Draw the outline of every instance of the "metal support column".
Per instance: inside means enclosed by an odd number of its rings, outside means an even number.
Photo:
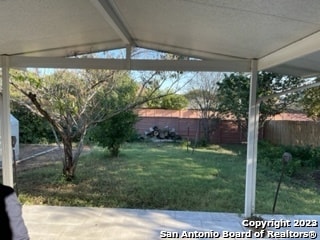
[[[249,217],[253,215],[255,210],[255,203],[256,181],[257,156],[258,131],[259,126],[258,121],[259,123],[259,105],[256,98],[257,92],[257,82],[258,78],[257,65],[257,61],[252,59],[251,68],[251,76],[250,89],[249,108],[248,125],[247,146],[247,154],[246,177],[245,202],[245,209],[244,216]]]
[[[130,69],[131,69],[131,59],[132,49],[131,45],[127,45],[126,48],[126,54],[127,68]]]
[[[5,185],[13,187],[13,170],[12,153],[11,136],[10,113],[10,103],[9,80],[9,56],[1,56],[2,64],[2,90],[0,112],[0,123],[1,137],[2,159],[3,183]]]

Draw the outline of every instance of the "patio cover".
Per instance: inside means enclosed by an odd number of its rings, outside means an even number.
[[[156,0],[0,0],[0,49],[2,72],[1,125],[3,163],[3,183],[13,185],[11,160],[12,156],[10,139],[8,70],[15,67],[87,68],[105,68],[135,70],[172,70],[195,71],[236,71],[252,73],[250,96],[245,210],[245,216],[250,216],[255,210],[255,175],[256,171],[258,102],[256,98],[257,71],[264,70],[305,77],[315,76],[319,75],[320,51],[320,1],[314,0]],[[132,46],[173,53],[189,57],[183,60],[174,61],[134,59],[130,59]],[[79,59],[66,57],[120,48],[127,48],[127,55],[125,59]]]

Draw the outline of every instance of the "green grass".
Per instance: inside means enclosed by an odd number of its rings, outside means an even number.
[[[20,172],[18,178],[20,197],[21,202],[27,204],[40,204],[72,206],[116,207],[127,208],[160,209],[208,211],[243,213],[244,205],[246,158],[244,145],[213,146],[205,149],[197,149],[193,154],[184,147],[178,145],[168,144],[132,143],[124,146],[119,158],[115,159],[110,158],[106,152],[99,148],[95,148],[92,152],[83,156],[80,160],[76,173],[77,177],[73,182],[66,182],[61,175],[61,163],[56,163],[46,167]],[[313,182],[305,182],[295,181],[286,176],[280,188],[276,212],[286,214],[320,214],[320,193]],[[256,208],[256,213],[271,213],[275,193],[280,173],[273,172],[267,167],[258,163],[257,179]]]

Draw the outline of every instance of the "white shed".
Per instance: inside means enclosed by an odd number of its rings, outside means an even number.
[[[19,122],[11,113],[10,115],[10,119],[11,131],[11,135],[16,137],[15,154],[16,159],[19,159]],[[2,164],[2,151],[1,147],[0,148],[0,156],[1,166]],[[0,137],[0,146],[1,146],[1,135]]]

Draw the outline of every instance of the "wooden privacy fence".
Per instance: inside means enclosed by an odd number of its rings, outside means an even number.
[[[269,121],[265,124],[264,129],[264,139],[270,141],[271,143],[285,145],[293,145],[304,146],[308,145],[313,146],[320,146],[320,123],[312,121],[289,121],[284,120],[280,121]]]

